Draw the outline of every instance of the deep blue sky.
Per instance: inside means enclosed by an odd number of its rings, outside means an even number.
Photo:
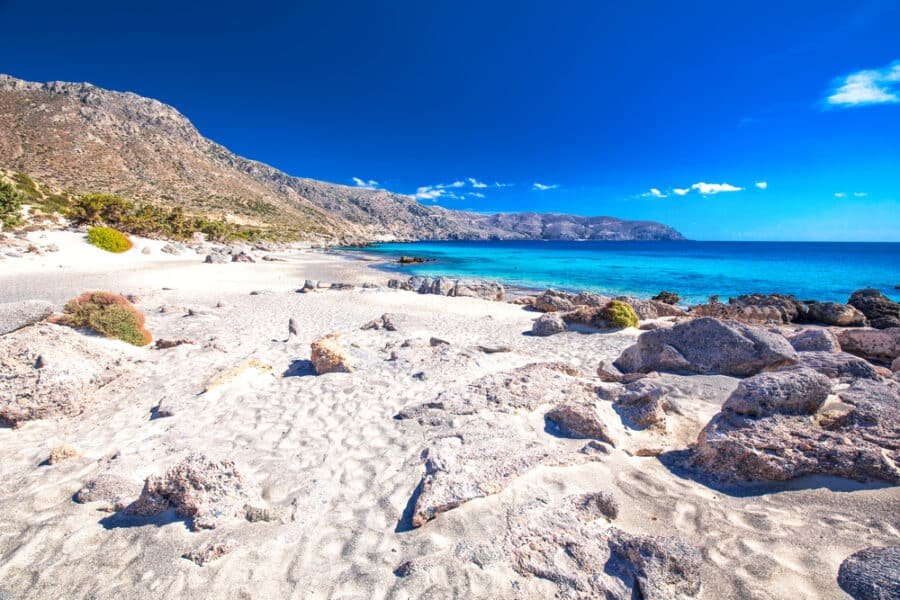
[[[900,240],[900,62],[900,4],[896,1],[697,2],[431,1],[251,3],[160,1],[152,3],[0,0],[0,72],[31,80],[84,81],[154,97],[177,107],[206,135],[242,155],[272,164],[290,173],[353,185],[355,178],[448,207],[492,211],[531,210],[663,220],[695,239]],[[739,186],[740,192],[705,186],[677,195],[699,183]],[[489,186],[474,188],[468,177]]]

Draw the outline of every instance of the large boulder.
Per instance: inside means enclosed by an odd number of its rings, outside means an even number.
[[[879,375],[874,366],[867,361],[845,352],[817,351],[805,351],[799,353],[799,364],[808,367],[833,379],[842,379],[853,380],[861,378],[872,379],[878,379]]]
[[[0,336],[0,421],[16,426],[25,421],[57,417],[73,417],[83,413],[105,397],[106,386],[124,374],[126,360],[121,351],[112,348],[103,340],[81,334],[71,328],[44,323]]]
[[[900,327],[900,303],[891,300],[879,291],[875,289],[862,289],[852,293],[848,301],[849,304],[856,308],[868,318],[872,327],[879,329],[893,328]]]
[[[331,334],[322,337],[312,342],[311,347],[311,361],[315,369],[316,373],[320,375],[328,373],[350,373],[354,371],[351,359],[348,353],[341,343],[337,334]]]
[[[896,382],[860,379],[838,394],[844,406],[831,410],[812,410],[819,402],[820,382],[810,378],[803,392],[785,393],[770,386],[754,386],[760,395],[753,411],[764,415],[740,414],[727,405],[702,430],[694,447],[693,460],[695,466],[723,480],[786,480],[805,475],[831,475],[863,481],[873,479],[900,484],[900,449],[897,440],[900,435],[900,386]],[[741,406],[755,406],[752,402],[742,401]]]
[[[867,323],[866,316],[852,305],[829,302],[812,302],[807,304],[808,310],[804,320],[808,322],[822,323],[828,325],[847,327],[865,326]]]
[[[839,569],[837,580],[841,588],[855,600],[894,600],[900,597],[900,545],[885,547],[868,547],[853,554],[843,561]]]
[[[140,496],[136,501],[123,510],[127,515],[150,516],[157,515],[172,507],[181,517],[191,518],[191,528],[195,530],[216,528],[220,520],[232,517],[245,517],[248,505],[260,502],[259,489],[244,476],[232,460],[215,461],[202,454],[192,454],[166,471],[162,476],[153,475],[147,478]]]
[[[53,305],[46,301],[30,300],[20,302],[0,303],[0,335],[4,335],[43,320],[50,316],[53,311]]]
[[[889,364],[900,355],[900,327],[893,327],[884,329],[862,328],[842,330],[837,332],[838,340],[843,350],[866,359]]]
[[[641,335],[635,344],[626,349],[613,364],[625,373],[657,371],[690,372],[705,374],[715,373],[736,376],[749,376],[761,371],[795,363],[798,359],[797,353],[783,336],[761,328],[705,317],[676,324],[673,328],[649,331]]]
[[[505,289],[501,284],[492,281],[478,280],[462,279],[456,281],[448,295],[459,297],[472,297],[494,301],[503,301],[505,297]]]
[[[815,413],[824,402],[830,392],[831,384],[827,376],[807,367],[797,367],[779,371],[761,373],[741,381],[723,405],[723,410],[729,410],[738,414],[759,417],[770,416],[774,414],[802,415]]]
[[[532,335],[544,337],[552,335],[566,331],[566,323],[560,315],[556,312],[549,312],[540,317],[533,322],[531,331]]]
[[[841,348],[836,336],[829,329],[823,329],[811,328],[802,330],[789,338],[791,345],[799,352],[809,352],[813,351],[830,352],[840,352]]]

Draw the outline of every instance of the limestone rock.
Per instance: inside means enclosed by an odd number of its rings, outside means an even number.
[[[798,359],[797,353],[784,337],[761,328],[733,322],[728,322],[708,317],[703,317],[680,323],[669,329],[659,329],[643,333],[635,344],[624,351],[615,362],[615,366],[624,372],[674,371],[692,372],[705,374],[717,373],[735,376],[748,376],[764,370],[795,363]]]
[[[472,297],[495,301],[503,301],[505,297],[505,288],[500,284],[495,282],[480,280],[461,279],[456,281],[449,295],[456,297]]]
[[[313,341],[311,347],[311,360],[318,375],[329,373],[350,373],[354,371],[350,356],[341,344],[339,340],[339,335],[335,334],[331,334]]]
[[[232,551],[237,545],[234,540],[229,540],[213,542],[208,543],[195,550],[184,553],[182,557],[195,563],[201,567],[214,560]]]
[[[624,375],[615,365],[608,361],[602,360],[597,370],[597,374],[601,381],[608,382],[619,382],[623,380]]]
[[[868,547],[853,554],[843,561],[839,569],[837,580],[841,588],[855,600],[889,600],[900,598],[900,545],[885,547]]]
[[[378,330],[383,329],[387,331],[397,331],[397,326],[395,322],[396,318],[393,314],[386,313],[377,318],[365,324],[360,328],[363,330]]]
[[[123,511],[128,515],[150,516],[158,514],[173,506],[179,515],[191,519],[191,528],[195,530],[216,528],[221,519],[232,517],[245,517],[245,504],[259,501],[259,490],[244,477],[232,460],[215,461],[202,454],[192,454],[166,471],[164,475],[147,477],[139,499]]]
[[[847,302],[856,308],[868,318],[872,327],[879,329],[894,328],[900,327],[900,303],[891,300],[875,289],[864,289],[853,292]]]
[[[774,414],[797,415],[806,415],[815,413],[824,402],[829,394],[831,385],[827,377],[808,367],[795,367],[785,370],[761,373],[741,381],[736,389],[724,403],[723,410],[730,410],[738,414],[759,417],[770,416]]]
[[[694,450],[694,465],[724,480],[786,480],[804,475],[823,474],[859,480],[879,479],[895,484],[900,482],[900,446],[896,443],[900,432],[900,386],[895,382],[860,379],[838,394],[846,408],[833,412],[794,415],[773,411],[761,418],[738,414],[726,407],[711,420],[701,432]]]
[[[799,352],[808,352],[812,351],[823,352],[840,352],[841,348],[836,336],[829,329],[814,329],[804,329],[789,338],[791,345]]]
[[[570,437],[601,440],[615,446],[615,444],[593,402],[577,401],[567,401],[555,407],[545,414],[545,418],[556,425],[563,434]]]
[[[810,322],[816,322],[834,326],[847,327],[865,326],[867,322],[866,316],[852,305],[829,302],[812,302],[807,304],[808,310],[804,320]]]
[[[211,264],[225,264],[231,261],[227,254],[219,253],[210,253],[204,258],[204,263]]]
[[[232,255],[231,260],[232,262],[245,263],[255,263],[256,261],[251,255],[243,251]]]
[[[890,363],[900,355],[900,327],[882,328],[884,329],[863,328],[840,330],[837,334],[840,345],[844,351],[859,356],[868,360]]]
[[[51,465],[56,464],[65,460],[79,456],[80,452],[74,447],[66,445],[58,446],[52,449],[47,462]]]
[[[858,357],[845,352],[809,352],[805,351],[799,353],[799,364],[817,371],[833,379],[855,379],[859,378],[877,379],[879,375],[873,365]]]
[[[537,296],[532,304],[532,308],[541,312],[570,311],[574,309],[575,305],[573,301],[574,295],[549,289]]]
[[[545,337],[566,331],[566,324],[563,319],[558,313],[551,312],[543,315],[533,322],[531,333],[536,336]]]
[[[0,335],[4,335],[46,319],[53,313],[53,305],[46,301],[31,300],[22,302],[0,303]]]
[[[600,392],[601,396],[614,402],[615,407],[625,419],[627,424],[634,425],[644,428],[666,428],[666,414],[670,412],[678,412],[678,406],[669,396],[674,390],[673,386],[653,378],[643,378],[612,389],[602,388]]]
[[[181,253],[180,249],[172,243],[166,243],[160,248],[160,252],[167,254],[174,255],[180,255]]]

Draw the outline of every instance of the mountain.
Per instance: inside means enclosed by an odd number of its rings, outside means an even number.
[[[87,83],[32,83],[0,74],[0,166],[27,173],[48,184],[76,193],[92,191],[116,193],[140,200],[180,206],[202,214],[225,215],[238,222],[273,226],[286,225],[303,232],[307,238],[334,243],[356,241],[438,239],[538,239],[663,240],[684,239],[676,230],[655,222],[541,213],[483,214],[426,206],[408,196],[381,190],[370,190],[291,176],[263,163],[243,158],[201,135],[191,122],[171,106],[131,93],[108,91]]]

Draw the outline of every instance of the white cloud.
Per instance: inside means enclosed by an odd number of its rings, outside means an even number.
[[[641,195],[644,197],[665,198],[669,195],[663,193],[657,188],[652,188],[647,192]]]
[[[460,188],[465,186],[465,182],[458,180],[448,184],[441,184],[434,186],[440,189],[451,188]]]
[[[825,99],[826,104],[836,106],[849,107],[900,102],[900,61],[895,61],[886,67],[875,69],[861,70],[835,80],[832,94]]]
[[[552,184],[548,185],[537,182],[534,182],[532,189],[534,190],[541,191],[545,191],[554,189],[558,187],[558,184]]]
[[[690,188],[675,188],[671,191],[677,195],[680,196],[684,196],[690,192]]]
[[[838,198],[842,198],[846,197],[846,194],[843,192],[838,192],[834,194],[834,197]]]
[[[365,180],[358,177],[352,177],[355,186],[368,189],[374,189],[378,187],[378,182],[374,180]]]
[[[507,183],[495,182],[494,187],[499,188],[503,188],[512,187],[516,184],[512,183]]]
[[[485,194],[477,192],[470,192],[466,195],[473,197],[481,199],[485,198]]]
[[[468,182],[473,186],[471,187],[478,189],[486,188],[489,186],[488,185],[480,181],[475,178],[470,177],[466,179],[468,180]]]
[[[713,183],[699,182],[692,185],[690,189],[699,191],[700,194],[706,195],[717,194],[723,192],[734,192],[741,191],[744,189],[727,183]]]
[[[868,193],[864,192],[854,192],[853,195],[855,197],[866,197]]]
[[[760,181],[755,183],[755,186],[759,189],[763,190],[767,189],[768,185],[769,184],[765,181]]]
[[[418,199],[429,200],[437,200],[446,194],[446,190],[442,188],[437,188],[433,186],[422,186],[416,189],[416,193],[413,196]]]

